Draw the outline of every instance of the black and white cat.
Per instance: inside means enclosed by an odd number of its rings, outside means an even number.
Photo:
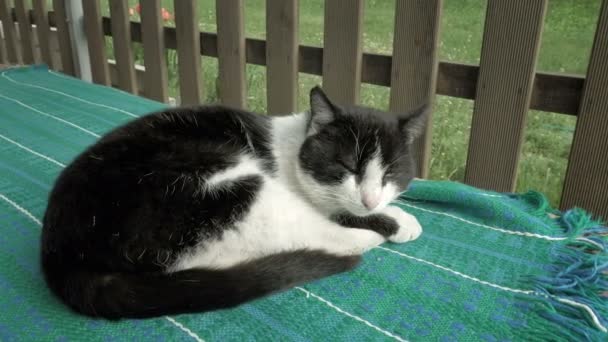
[[[425,108],[403,115],[391,115],[362,107],[343,107],[333,104],[319,87],[311,90],[311,111],[284,117],[270,117],[218,106],[171,109],[145,116],[111,132],[75,159],[59,177],[51,194],[44,218],[41,262],[47,282],[52,291],[74,310],[84,314],[109,318],[142,317],[225,308],[303,283],[351,269],[358,263],[361,254],[387,240],[400,243],[417,238],[422,229],[414,217],[389,204],[412,180],[414,167],[409,147],[425,124]]]

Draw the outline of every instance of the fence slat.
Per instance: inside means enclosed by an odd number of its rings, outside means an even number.
[[[354,104],[358,102],[361,76],[362,47],[361,43],[363,12],[363,0],[332,0],[325,1],[324,20],[323,80],[323,87],[331,99],[341,104]]]
[[[391,79],[390,110],[396,113],[410,111],[426,103],[432,105],[435,93],[438,64],[437,56],[442,0],[404,0],[396,2],[395,23]],[[414,149],[418,163],[418,177],[426,178],[428,174],[428,168],[431,146],[432,128],[430,116],[424,135],[415,142]]]
[[[0,64],[3,63],[7,63],[6,48],[4,38],[3,40],[0,36]],[[2,20],[1,17],[0,20]]]
[[[288,114],[297,111],[299,54],[298,27],[298,0],[266,0],[266,23],[267,41],[266,45],[267,83],[267,105],[269,114]]]
[[[68,19],[66,9],[66,0],[53,0],[53,7],[55,18],[55,23],[57,30],[57,34],[60,52],[62,68],[62,72],[71,75],[75,75],[75,69],[70,32],[68,26]]]
[[[539,72],[535,76],[532,98],[530,104],[531,109],[576,116],[584,81],[584,77],[570,74]],[[442,61],[438,65],[436,94],[466,99],[475,99],[479,67],[475,65],[452,62]],[[392,57],[388,55],[372,53],[363,53],[362,61],[361,82],[381,86],[390,86]],[[323,49],[318,47],[299,45],[299,72],[314,75],[322,75]],[[266,42],[260,39],[246,38],[246,63],[262,66],[266,65]],[[201,48],[200,52],[202,56],[217,57],[217,35],[213,33],[201,32],[200,37]],[[176,30],[171,27],[165,27],[165,44],[167,49],[176,49]],[[141,38],[140,34],[141,26],[137,21],[131,24],[133,41],[140,42]],[[110,17],[103,17],[104,34],[111,37]]]
[[[198,0],[183,0],[179,1],[174,1],[174,5],[176,32],[178,61],[178,68],[180,87],[181,104],[187,105],[198,104],[202,101],[201,65],[200,42],[200,33],[198,21]]]
[[[47,0],[33,0],[34,18],[38,39],[38,45],[40,49],[41,57],[43,62],[47,64],[51,69],[55,69],[52,57],[50,43],[50,28],[48,20],[48,13],[46,4]]]
[[[15,0],[14,4],[17,20],[19,24],[19,28],[21,44],[23,62],[26,64],[32,64],[35,62],[32,41],[32,26],[29,14],[30,7],[27,0]]]
[[[110,8],[113,44],[119,79],[119,87],[124,90],[134,94],[138,94],[137,84],[135,76],[134,62],[132,49],[130,24],[127,1],[121,0],[109,0]]]
[[[91,68],[92,79],[94,83],[110,86],[111,83],[105,48],[105,39],[102,22],[103,18],[102,18],[99,0],[82,0],[84,20],[84,27],[88,45],[88,49]]]
[[[15,27],[12,18],[11,11],[8,0],[0,0],[0,20],[2,21],[2,25],[5,39],[5,45],[8,61],[15,64],[20,63],[21,57],[20,50],[17,45],[17,41],[15,31]]]
[[[142,35],[144,55],[144,63],[146,68],[145,79],[146,86],[144,92],[146,97],[162,102],[168,102],[168,84],[167,65],[163,32],[163,20],[161,16],[161,0],[147,0],[141,2],[141,15]]]
[[[547,0],[514,0],[508,1],[492,0],[488,3],[482,47],[479,74],[465,174],[465,182],[474,186],[499,191],[513,191],[515,184],[524,128],[532,91],[535,69]]]
[[[604,0],[602,5],[598,24],[590,59],[581,105],[578,116],[566,174],[560,207],[564,210],[569,209],[574,206],[579,206],[608,220],[608,194],[607,190],[608,180],[608,62],[608,0]]]
[[[240,108],[245,108],[246,104],[246,88],[245,65],[246,56],[245,51],[244,18],[243,0],[216,0],[217,32],[217,41],[219,72],[219,96],[223,104]]]

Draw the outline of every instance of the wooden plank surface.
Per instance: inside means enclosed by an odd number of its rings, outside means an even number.
[[[35,61],[34,56],[34,52],[32,42],[32,24],[30,18],[30,8],[29,1],[23,0],[15,0],[14,3],[17,20],[19,24],[19,29],[21,44],[21,49],[22,53],[23,63],[28,64],[33,64]]]
[[[71,37],[68,25],[68,21],[66,5],[66,0],[53,0],[53,7],[59,47],[63,72],[67,74],[76,76],[73,54]]]
[[[298,27],[298,0],[266,0],[266,23],[267,41],[266,45],[267,83],[267,105],[269,114],[288,114],[297,111],[299,54]]]
[[[176,40],[178,59],[178,68],[180,89],[181,103],[185,105],[190,105],[202,103],[202,87],[201,74],[200,33],[198,19],[198,0],[181,0],[174,2]]]
[[[0,66],[4,67],[5,66],[1,63],[7,63],[8,61],[6,54],[7,51],[6,50],[5,42],[3,38],[0,38]]]
[[[52,69],[57,69],[55,68],[51,52],[50,32],[50,28],[48,20],[47,0],[33,0],[33,6],[36,29],[38,40],[38,44],[40,51],[41,57],[43,62],[48,65]]]
[[[88,44],[89,57],[91,66],[92,79],[94,83],[105,85],[110,85],[111,82],[108,68],[107,57],[105,50],[105,38],[102,23],[103,18],[102,18],[99,0],[82,0],[84,20],[84,27]]]
[[[134,94],[138,94],[137,84],[135,76],[134,62],[132,49],[131,36],[128,8],[128,2],[121,0],[109,0],[111,17],[112,35],[114,51],[118,71],[119,81],[119,87],[126,91]]]
[[[608,219],[608,0],[604,0],[602,6],[589,64],[581,105],[577,121],[562,194],[561,209],[565,210],[575,206],[581,207],[597,215],[601,216],[604,220]]]
[[[390,103],[390,111],[397,113],[405,113],[426,104],[433,105],[438,62],[437,56],[442,0],[404,0],[396,2],[395,25],[392,65]],[[430,116],[425,132],[415,143],[413,148],[418,164],[417,176],[424,178],[428,177],[428,168],[430,156],[432,131],[432,120]]]
[[[161,16],[161,0],[147,0],[141,2],[141,15],[142,35],[144,55],[144,63],[146,68],[145,79],[145,87],[144,92],[147,97],[157,101],[164,102],[168,102],[168,84],[167,65],[163,32],[163,20]]]
[[[4,36],[5,42],[5,46],[8,62],[15,64],[20,63],[21,59],[21,52],[17,44],[17,39],[11,13],[11,9],[8,0],[0,0],[0,19],[2,22]]]
[[[363,0],[332,0],[325,1],[324,22],[323,80],[323,88],[331,99],[340,104],[354,104],[358,102],[361,77],[362,41]]]
[[[217,34],[217,44],[219,71],[219,96],[223,104],[239,108],[245,108],[246,104],[245,48],[244,17],[243,0],[216,0]]]
[[[508,192],[514,190],[526,119],[531,96],[535,70],[547,0],[513,0],[509,1],[491,0],[488,3],[482,47],[478,82],[469,143],[468,156],[465,172],[465,183],[481,188]]]

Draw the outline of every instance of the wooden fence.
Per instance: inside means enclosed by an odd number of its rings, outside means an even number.
[[[323,88],[341,104],[358,103],[360,83],[366,83],[390,87],[390,109],[395,112],[409,110],[425,102],[432,102],[435,94],[475,100],[465,177],[465,183],[502,192],[514,190],[527,112],[531,109],[577,116],[577,121],[560,207],[580,206],[608,218],[608,0],[603,1],[586,77],[535,71],[548,0],[488,0],[480,63],[476,65],[439,61],[437,56],[442,0],[396,0],[393,56],[362,52],[363,0],[333,0],[325,2],[324,48],[298,45],[298,0],[266,0],[267,40],[245,38],[243,0],[217,0],[217,34],[198,31],[197,0],[174,0],[176,28],[163,26],[160,14],[160,0],[141,1],[141,22],[130,22],[126,0],[109,0],[111,17],[102,16],[99,0],[81,0],[93,82],[111,85],[111,69],[115,67],[116,83],[122,89],[167,102],[167,70],[164,49],[177,49],[181,98],[184,103],[200,103],[203,92],[200,67],[201,55],[216,57],[219,63],[219,91],[221,103],[244,108],[246,99],[245,63],[267,66],[268,113],[276,115],[296,111],[299,72],[323,76]],[[32,10],[24,0],[0,0],[0,21],[19,25],[3,25],[4,40],[0,39],[0,63],[3,55],[11,63],[33,63],[31,29],[34,23],[40,43],[40,54],[44,62],[69,74],[77,73],[69,24],[71,16],[66,11],[67,0],[54,0],[52,12],[45,8],[46,0],[33,0]],[[430,124],[425,136],[417,142],[420,176],[427,176],[432,134]],[[61,66],[54,64],[48,45],[49,27],[56,31],[61,53]],[[135,69],[131,42],[142,42],[144,47],[145,71]],[[107,62],[104,36],[112,36],[116,65]],[[138,74],[144,79],[137,82]]]

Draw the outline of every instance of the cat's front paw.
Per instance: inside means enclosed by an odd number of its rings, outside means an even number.
[[[422,232],[422,228],[417,219],[412,215],[407,213],[401,209],[395,206],[387,206],[382,212],[386,215],[394,219],[397,223],[399,227],[396,233],[388,237],[389,241],[397,243],[401,243],[417,239]]]

